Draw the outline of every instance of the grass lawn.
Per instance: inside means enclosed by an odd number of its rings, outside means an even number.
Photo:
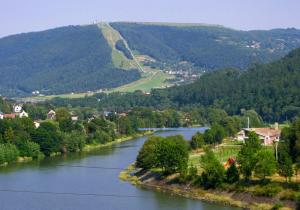
[[[156,88],[162,88],[167,85],[169,85],[164,81],[167,79],[171,77],[161,71],[157,70],[152,70],[151,72],[147,72],[148,75],[143,77],[139,80],[136,81],[129,84],[124,85],[120,87],[116,88],[109,92],[133,92],[137,90],[141,90],[145,92],[150,92],[151,89]]]

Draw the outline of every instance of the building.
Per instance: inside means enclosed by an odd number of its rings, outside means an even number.
[[[260,139],[262,144],[265,145],[270,145],[274,143],[275,142],[280,140],[280,136],[281,132],[278,128],[278,125],[276,128],[276,126],[273,128],[246,128],[242,129],[238,134],[237,133],[236,140],[245,142],[247,140],[249,132],[253,132],[257,134]]]
[[[40,121],[34,121],[34,124],[35,128],[39,128],[40,126]]]
[[[71,115],[72,122],[73,121],[78,121],[78,116],[76,115]]]
[[[13,109],[14,113],[20,113],[22,110],[22,105],[13,105]]]
[[[47,119],[55,120],[56,116],[56,112],[54,110],[50,110],[47,115]]]
[[[4,115],[0,110],[0,119],[4,119]]]
[[[4,113],[3,118],[8,119],[12,119],[16,118],[16,114],[12,113],[10,114],[5,114]]]
[[[23,110],[19,115],[20,118],[29,117],[28,113],[27,113]]]

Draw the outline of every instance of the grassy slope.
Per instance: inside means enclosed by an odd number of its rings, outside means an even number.
[[[123,86],[114,89],[110,92],[132,92],[136,90],[141,90],[145,92],[149,92],[152,88],[162,88],[168,85],[165,81],[167,79],[171,77],[161,71],[155,70],[151,72],[147,72],[149,73],[148,76],[144,77],[141,79]]]
[[[115,67],[124,69],[129,70],[127,69],[137,68],[135,63],[134,62],[134,61],[127,59],[124,54],[115,48],[116,42],[121,39],[119,32],[108,25],[110,24],[104,23],[99,23],[98,26],[102,32],[103,35],[107,41],[110,46],[112,50],[112,61]]]

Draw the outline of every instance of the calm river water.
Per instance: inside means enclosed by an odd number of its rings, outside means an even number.
[[[145,136],[131,141],[124,142],[120,144],[90,152],[88,154],[82,153],[72,154],[65,157],[56,157],[24,164],[17,164],[6,167],[0,167],[0,210],[7,210],[96,210],[153,210],[155,209],[172,210],[176,209],[181,210],[193,209],[210,210],[223,210],[236,209],[229,207],[225,207],[200,201],[188,199],[167,194],[138,188],[126,182],[121,181],[118,177],[121,169],[126,167],[135,160],[136,155],[146,138]],[[188,140],[197,131],[203,131],[203,128],[190,128],[186,129],[179,129],[157,133],[155,135],[165,136],[181,134]]]

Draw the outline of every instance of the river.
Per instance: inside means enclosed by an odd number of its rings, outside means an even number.
[[[122,181],[118,178],[120,171],[134,161],[139,149],[147,137],[141,137],[136,139],[97,150],[87,153],[76,153],[65,156],[59,156],[45,159],[41,161],[34,161],[24,164],[13,164],[6,167],[0,167],[0,210],[7,210],[95,210],[149,210],[160,209],[167,210],[171,209],[186,210],[194,209],[207,210],[223,210],[236,209],[231,207],[225,207],[218,205],[171,195],[164,193],[141,189],[130,184]],[[197,131],[203,131],[203,128],[191,128],[187,129],[178,129],[160,132],[154,135],[164,136],[181,134],[188,140]]]

